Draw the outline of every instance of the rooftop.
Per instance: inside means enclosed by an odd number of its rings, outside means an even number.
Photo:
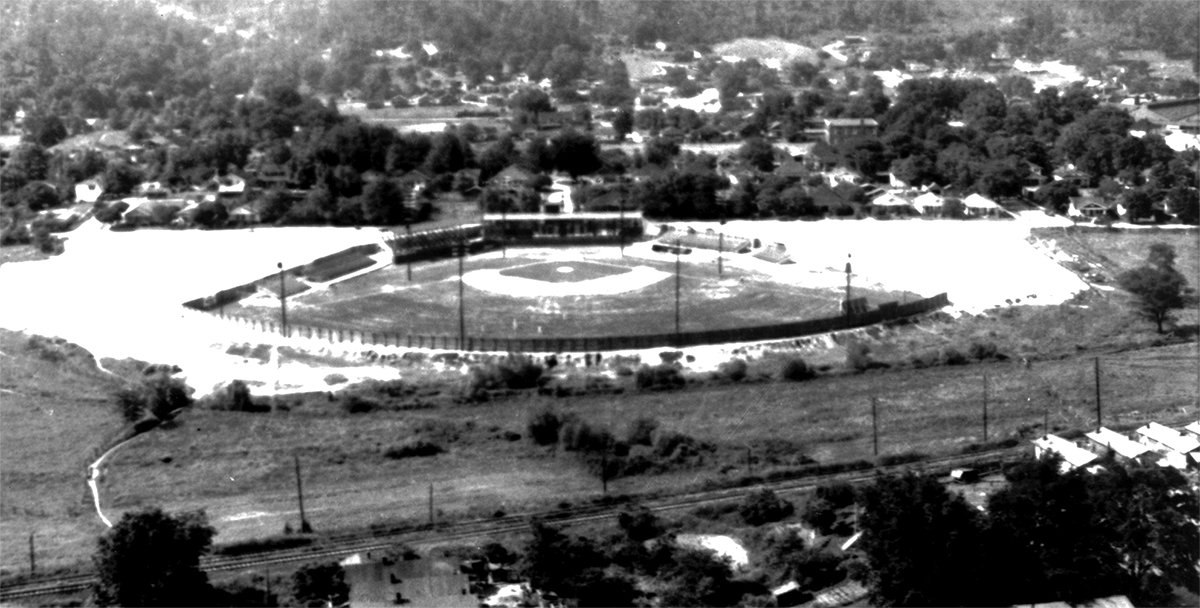
[[[1135,431],[1140,435],[1165,446],[1173,451],[1185,454],[1200,449],[1200,440],[1193,436],[1182,434],[1175,430],[1155,422],[1151,422]]]
[[[1098,431],[1087,433],[1086,436],[1093,441],[1111,449],[1119,455],[1128,458],[1136,458],[1150,451],[1147,447],[1121,434],[1104,427],[1101,427]]]

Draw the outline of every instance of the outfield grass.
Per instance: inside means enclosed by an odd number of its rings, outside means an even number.
[[[340,283],[335,290],[305,294],[289,301],[289,319],[295,324],[330,328],[421,335],[452,335],[458,333],[458,260],[445,260],[413,266],[413,282],[407,282],[405,266],[389,267]],[[648,287],[617,295],[553,297],[510,297],[466,286],[464,290],[466,329],[469,335],[493,337],[586,337],[664,333],[674,330],[675,280],[670,276]],[[745,327],[839,315],[841,291],[808,288],[776,282],[764,275],[727,267],[722,277],[716,274],[715,264],[683,262],[680,283],[682,331]],[[576,261],[558,262],[513,249],[505,260],[494,255],[466,260],[465,270],[508,268],[518,276],[531,271],[529,278],[560,280],[556,268]],[[584,275],[607,265],[628,268],[644,265],[674,275],[675,262],[666,255],[662,261],[628,258],[597,259],[596,265],[580,264]],[[273,311],[253,307],[227,306],[226,313],[269,320]],[[901,299],[897,293],[861,289],[872,305]]]

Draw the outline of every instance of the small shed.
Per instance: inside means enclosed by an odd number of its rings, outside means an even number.
[[[1099,458],[1097,455],[1076,445],[1072,442],[1061,437],[1052,434],[1048,434],[1032,441],[1035,447],[1035,457],[1040,459],[1052,455],[1058,455],[1062,457],[1061,467],[1064,472],[1091,464]]]

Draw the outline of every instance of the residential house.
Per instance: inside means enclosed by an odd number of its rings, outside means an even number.
[[[878,132],[879,125],[875,119],[865,118],[830,118],[823,120],[824,139],[827,144],[834,146],[846,141],[863,137],[874,137]]]
[[[1200,438],[1200,421],[1190,423],[1184,429],[1184,431],[1191,434],[1193,436]]]
[[[1085,195],[1070,198],[1070,205],[1068,209],[1068,216],[1075,218],[1092,218],[1111,217],[1123,215],[1125,211],[1124,207],[1114,200],[1094,195]]]
[[[855,206],[838,188],[833,188],[823,183],[807,189],[808,194],[812,199],[816,207],[825,209],[827,213],[837,216],[854,216],[858,210]]]
[[[991,200],[976,193],[972,193],[963,200],[964,206],[968,215],[975,217],[988,217],[993,218],[1002,217],[1007,214],[996,202]]]
[[[170,189],[160,181],[152,181],[150,182],[144,182],[138,185],[135,190],[136,195],[149,199],[162,199],[168,197],[170,193]]]
[[[1028,193],[1034,192],[1048,181],[1047,177],[1043,175],[1041,167],[1032,162],[1024,161],[1024,167],[1025,175],[1022,180],[1022,190]]]
[[[1170,130],[1193,134],[1200,134],[1200,98],[1182,99],[1147,103],[1138,107],[1131,112],[1132,118],[1136,121],[1145,121],[1152,124],[1161,130]]]
[[[894,193],[890,192],[886,192],[871,199],[870,204],[877,213],[892,215],[906,215],[916,211],[913,202]]]
[[[74,186],[75,198],[76,202],[89,203],[96,203],[105,190],[101,181],[98,177],[93,177],[86,180],[79,182]]]
[[[925,192],[914,199],[912,202],[917,211],[924,215],[932,217],[938,217],[942,215],[944,200],[941,196],[932,192]]]
[[[1200,438],[1187,434],[1183,434],[1175,430],[1155,422],[1151,422],[1136,430],[1140,442],[1163,455],[1163,460],[1159,463],[1178,468],[1187,468],[1189,455],[1200,451]]]
[[[1103,456],[1111,451],[1120,462],[1134,462],[1140,464],[1148,464],[1159,459],[1150,448],[1123,435],[1104,427],[1100,427],[1097,431],[1087,433],[1086,437],[1091,441],[1090,447],[1094,453]]]
[[[1078,188],[1089,188],[1094,186],[1094,180],[1090,174],[1078,169],[1072,165],[1067,165],[1053,169],[1052,176],[1055,181],[1065,181],[1074,185]]]
[[[480,602],[470,591],[470,580],[461,570],[458,558],[442,557],[410,558],[384,555],[377,556],[368,552],[354,555],[341,561],[349,591],[349,608],[388,607],[407,604],[417,606],[474,608]]]
[[[152,199],[148,198],[124,200],[132,207],[124,214],[122,223],[131,226],[166,226],[176,219],[179,215],[192,201],[180,198],[169,199],[163,198]]]
[[[804,157],[802,162],[810,169],[816,171],[826,171],[831,170],[841,162],[841,158],[835,149],[823,140],[813,145],[812,147]]]
[[[510,165],[489,179],[488,184],[492,186],[507,189],[518,189],[527,187],[528,185],[535,176],[535,174],[517,165]]]
[[[1048,434],[1032,441],[1035,447],[1035,457],[1039,459],[1058,454],[1062,459],[1061,469],[1065,471],[1087,466],[1098,460],[1099,456],[1092,452],[1078,446],[1074,443],[1063,438],[1052,434]]]
[[[781,177],[798,180],[802,179],[808,176],[809,172],[802,163],[796,161],[789,157],[787,157],[775,167],[774,174]]]
[[[218,200],[234,199],[242,196],[246,192],[247,183],[245,179],[235,174],[228,174],[214,177],[205,185],[211,191],[216,190]]]

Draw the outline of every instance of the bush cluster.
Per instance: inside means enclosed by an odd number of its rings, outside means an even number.
[[[778,375],[779,380],[784,381],[797,382],[807,380],[815,377],[816,373],[802,358],[796,357],[791,357],[784,361],[780,368]]]
[[[743,520],[747,525],[758,526],[779,521],[792,515],[794,511],[794,505],[788,501],[780,498],[770,489],[763,489],[747,495],[739,506],[738,511]]]
[[[499,389],[520,390],[537,388],[542,380],[545,369],[539,361],[527,355],[509,354],[505,359],[473,367],[466,388],[467,395],[470,399],[479,401],[487,399],[486,391]]]
[[[668,390],[683,386],[686,382],[680,370],[673,365],[666,363],[653,366],[643,364],[637,371],[635,375],[635,382],[638,389],[643,390]]]
[[[853,504],[857,498],[854,488],[846,483],[834,483],[820,486],[816,489],[812,498],[806,505],[801,515],[801,519],[823,535],[847,532],[850,527],[849,522],[839,521],[838,511]]]
[[[225,411],[250,412],[260,413],[270,411],[270,404],[255,404],[248,385],[243,380],[234,380],[222,390],[215,392],[202,401],[211,409]]]
[[[740,382],[746,378],[748,370],[748,366],[745,360],[735,358],[723,363],[718,366],[717,373],[718,377],[724,380],[732,382]]]
[[[392,446],[386,449],[384,453],[385,457],[393,459],[401,459],[413,457],[424,457],[433,456],[443,452],[444,450],[440,445],[432,441],[421,439],[412,439],[400,444]]]

